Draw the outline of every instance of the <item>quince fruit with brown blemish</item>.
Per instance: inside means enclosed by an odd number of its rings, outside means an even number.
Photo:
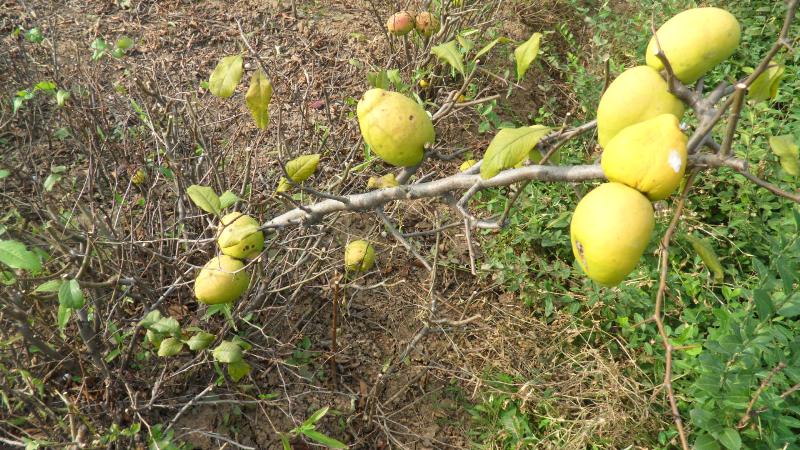
[[[250,216],[237,212],[231,212],[221,218],[220,231],[217,238],[217,243],[223,254],[238,259],[250,259],[254,258],[260,254],[264,247],[264,233],[259,229],[260,225],[257,220]]]
[[[405,35],[415,28],[415,23],[414,16],[410,13],[406,11],[399,11],[392,15],[386,22],[386,27],[389,33],[399,36]]]
[[[570,224],[570,233],[573,252],[581,268],[588,277],[602,285],[615,286],[625,279],[636,266],[650,240],[654,225],[654,212],[650,201],[638,191],[621,183],[609,182],[600,185],[584,196],[577,205]]]

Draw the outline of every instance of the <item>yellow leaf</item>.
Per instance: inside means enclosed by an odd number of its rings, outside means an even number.
[[[516,62],[516,69],[518,81],[522,79],[525,74],[532,63],[537,57],[539,53],[540,42],[542,37],[542,33],[533,33],[530,39],[515,49],[514,53]]]
[[[704,263],[713,274],[716,281],[722,281],[724,277],[724,273],[723,268],[711,244],[707,241],[687,233],[686,237],[691,244],[696,254],[701,258]]]
[[[795,177],[800,176],[800,165],[798,145],[794,141],[794,137],[790,135],[784,135],[782,136],[771,136],[769,139],[769,143],[772,150],[780,159],[780,164],[786,172]]]
[[[390,173],[381,177],[370,177],[367,184],[367,189],[380,189],[400,186],[394,174]]]
[[[762,74],[755,79],[750,87],[747,95],[749,99],[755,102],[765,101],[776,97],[779,85],[784,75],[785,69],[782,65],[770,65]]]
[[[296,183],[301,183],[310,177],[315,171],[320,160],[320,154],[312,154],[308,155],[302,155],[290,161],[286,164],[286,171],[290,179]]]
[[[222,58],[215,68],[210,77],[209,82],[209,89],[212,94],[218,97],[225,98],[232,96],[241,78],[243,71],[243,59],[241,55],[234,55]]]
[[[252,75],[249,88],[246,95],[246,103],[248,108],[251,112],[256,125],[260,129],[266,129],[269,122],[269,113],[268,109],[273,92],[272,84],[266,77],[263,71],[259,69]]]

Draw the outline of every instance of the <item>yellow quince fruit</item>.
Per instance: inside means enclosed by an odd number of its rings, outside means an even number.
[[[580,200],[571,219],[570,232],[573,252],[580,266],[589,278],[605,286],[614,286],[620,283],[636,266],[648,244],[654,227],[654,212],[651,204],[644,195],[634,189],[619,183],[611,182],[599,185]]]
[[[260,225],[257,220],[250,216],[237,212],[231,212],[221,218],[220,231],[217,238],[217,243],[223,254],[238,259],[248,259],[255,258],[264,249],[264,236],[263,232],[259,230]]]
[[[692,84],[717,65],[732,55],[740,43],[741,33],[740,25],[735,16],[723,9],[712,7],[704,7],[690,9],[677,14],[664,23],[656,32],[660,46],[678,79],[687,84]],[[649,42],[646,52],[646,65],[661,71],[664,67],[657,55],[658,47],[654,36]]]
[[[684,112],[684,105],[680,100],[669,92],[667,83],[656,70],[648,66],[637,66],[623,72],[611,83],[601,98],[598,106],[597,117],[598,143],[604,148],[611,139],[620,131],[629,126],[663,114],[671,114],[680,119]]]
[[[345,249],[344,264],[347,271],[368,271],[374,265],[375,253],[374,247],[367,241],[363,240],[357,240],[349,243]]]
[[[399,93],[375,88],[367,91],[357,105],[357,114],[361,133],[365,141],[380,158],[386,162],[395,166],[406,167],[414,166],[420,163],[423,158],[425,145],[435,141],[435,131],[430,116],[422,107],[413,100]]]
[[[622,130],[607,144],[602,156],[601,165],[608,180],[621,183],[633,188],[644,194],[652,201],[661,200],[670,196],[679,185],[686,169],[687,155],[687,137],[681,132],[678,119],[670,114],[664,114],[630,126]]]
[[[210,305],[233,302],[241,296],[249,285],[250,276],[244,269],[244,262],[226,255],[221,255],[212,259],[204,266],[195,280],[194,288],[195,296],[199,302]]]

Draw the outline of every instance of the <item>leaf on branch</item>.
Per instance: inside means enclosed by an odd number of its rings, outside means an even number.
[[[527,127],[501,129],[493,139],[486,150],[481,168],[481,176],[485,179],[491,178],[503,170],[516,166],[524,161],[542,138],[550,132],[550,128],[540,125],[534,125]]]
[[[199,351],[207,348],[212,343],[216,336],[210,333],[202,331],[194,335],[186,342],[189,348],[194,351]]]
[[[234,382],[238,382],[242,378],[247,375],[251,372],[251,367],[246,361],[242,360],[237,362],[231,363],[227,365],[227,371],[229,375]]]
[[[731,428],[726,428],[720,433],[718,438],[720,443],[729,450],[738,450],[742,447],[742,443],[741,438],[739,434],[735,429]]]
[[[346,449],[349,447],[347,445],[333,438],[319,432],[314,429],[308,429],[301,432],[309,438],[324,445],[329,448],[336,449]]]
[[[149,327],[153,331],[167,335],[171,335],[176,336],[180,334],[180,325],[177,320],[171,317],[164,317],[159,319]]]
[[[62,334],[74,310],[61,304],[59,304],[57,316],[57,325],[59,330]]]
[[[476,54],[473,59],[473,61],[476,61],[482,56],[490,51],[498,44],[509,42],[509,38],[501,37],[495,39],[486,45],[480,50]]]
[[[794,141],[794,137],[790,135],[784,135],[782,136],[771,136],[769,139],[769,143],[772,150],[780,159],[780,164],[786,172],[795,177],[800,176],[800,153],[797,145]]]
[[[781,306],[777,312],[780,315],[787,318],[792,318],[800,315],[800,293],[795,293],[785,301]]]
[[[315,172],[320,160],[320,154],[312,154],[308,155],[303,155],[292,160],[286,164],[286,171],[290,179],[296,183],[300,183],[306,180]]]
[[[539,53],[540,42],[542,37],[542,33],[533,33],[529,40],[516,48],[514,52],[516,63],[517,81],[521,80],[530,66],[537,57]]]
[[[267,78],[263,71],[259,69],[253,73],[250,81],[250,85],[245,97],[247,106],[251,113],[258,129],[266,129],[269,122],[269,113],[268,109],[273,93],[273,88],[271,83]]]
[[[219,216],[221,209],[221,203],[220,199],[211,187],[198,185],[190,185],[186,191],[191,200],[201,209],[207,212]]]
[[[58,279],[54,279],[56,280],[51,280],[37,286],[34,290],[34,292],[54,293],[59,291],[62,284],[62,280]]]
[[[35,273],[41,271],[41,262],[34,252],[28,250],[26,246],[22,243],[14,240],[0,240],[0,262],[13,269],[23,269]]]
[[[160,344],[158,352],[158,356],[165,357],[173,356],[177,354],[181,351],[184,344],[176,338],[172,337],[163,340]]]
[[[211,75],[209,81],[209,91],[214,95],[221,98],[228,98],[232,96],[241,78],[243,71],[243,59],[241,55],[224,56],[217,65]]]
[[[367,75],[368,84],[372,87],[382,89],[387,89],[390,83],[386,70],[382,70],[378,72],[369,72]]]
[[[785,68],[783,65],[770,65],[769,67],[753,81],[748,91],[748,99],[754,102],[759,102],[768,100],[776,97],[779,85],[784,76]]]
[[[470,159],[465,161],[460,165],[459,170],[460,172],[464,172],[468,170],[478,162],[474,159]]]
[[[71,280],[63,282],[60,287],[58,292],[59,304],[67,308],[76,309],[82,308],[84,304],[84,295],[77,280],[71,278]]]
[[[240,199],[237,195],[230,191],[226,191],[219,196],[220,204],[220,210],[224,209],[236,203]]]
[[[446,62],[464,76],[465,72],[463,61],[463,57],[455,40],[452,40],[446,43],[441,44],[432,48],[430,51],[440,59]]]
[[[381,189],[386,188],[395,187],[399,186],[396,176],[392,173],[379,177],[369,177],[367,185],[367,189]]]
[[[222,363],[226,363],[230,364],[242,361],[242,350],[235,342],[224,340],[213,350],[212,355],[215,360]]]
[[[687,234],[686,237],[692,246],[695,252],[703,261],[713,275],[715,281],[722,281],[724,277],[724,271],[719,259],[712,246],[707,240],[697,237],[691,234]]]
[[[148,313],[139,323],[140,326],[146,329],[150,329],[154,324],[160,320],[162,316],[159,310],[153,310]]]

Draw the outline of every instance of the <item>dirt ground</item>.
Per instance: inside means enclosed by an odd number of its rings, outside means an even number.
[[[218,378],[209,357],[188,354],[167,360],[154,358],[114,372],[126,380],[139,400],[139,415],[151,424],[174,422],[175,438],[201,448],[280,448],[278,434],[295,428],[321,406],[332,408],[317,429],[358,449],[408,448],[415,449],[467,448],[477,439],[467,408],[498,389],[485,381],[497,372],[516,378],[512,387],[526,411],[559,424],[544,441],[552,448],[582,448],[600,438],[616,449],[661,420],[648,412],[652,387],[634,383],[635,361],[612,355],[595,336],[604,333],[590,321],[576,321],[566,315],[544,320],[486,277],[471,276],[463,229],[416,237],[414,243],[424,256],[440,262],[432,274],[386,233],[373,213],[349,213],[315,226],[280,231],[272,240],[277,244],[257,266],[263,275],[258,288],[236,308],[238,333],[254,346],[245,354],[254,371],[239,383],[226,382],[205,391]],[[343,0],[298,1],[262,0],[223,1],[157,0],[4,1],[1,10],[3,35],[9,40],[12,27],[40,25],[57,46],[8,57],[16,66],[0,65],[10,82],[3,95],[10,95],[38,75],[53,77],[61,86],[90,77],[109,95],[102,114],[115,123],[133,124],[137,118],[129,102],[134,97],[156,116],[159,96],[170,102],[195,96],[205,139],[222,154],[228,169],[214,176],[224,185],[237,188],[251,181],[250,211],[264,221],[292,206],[269,195],[280,175],[274,166],[279,154],[323,153],[319,182],[345,193],[363,190],[367,177],[386,172],[376,164],[336,185],[341,168],[362,161],[353,103],[367,87],[365,72],[404,63],[401,41],[386,39],[379,20],[394,10],[396,2]],[[275,90],[270,130],[254,130],[245,107],[215,99],[200,87],[220,57],[245,50],[239,26],[269,71]],[[502,35],[521,41],[533,32],[552,29],[569,11],[559,1],[506,2],[489,17],[474,18],[473,27],[499,22]],[[526,80],[512,98],[503,100],[507,111],[535,111],[554,90],[545,93],[539,86],[553,84],[564,115],[577,107],[557,70],[543,63],[543,75]],[[491,137],[476,133],[480,117],[464,108],[436,127],[443,150],[468,150],[479,156]],[[386,213],[408,233],[432,230],[454,218],[446,206],[430,200],[387,206]],[[343,245],[356,238],[372,239],[378,250],[377,269],[352,281],[341,277],[340,262]],[[161,308],[184,324],[230,331],[218,316],[204,322],[186,282],[167,297]],[[100,69],[90,68],[90,43],[100,36],[112,41],[125,34],[137,42],[124,61],[106,60]],[[31,143],[31,167],[72,162],[70,143],[50,142],[41,131]],[[137,417],[123,394],[105,414],[124,427]],[[120,170],[136,163],[147,149],[131,141],[115,163]],[[157,269],[146,265],[141,272],[156,285],[168,285],[177,268]],[[424,177],[456,171],[462,159],[435,163],[417,176]],[[432,101],[441,100],[453,86],[451,78],[439,75],[439,83],[426,94]],[[332,302],[338,302],[337,350],[332,351]],[[503,82],[489,76],[482,77],[488,93],[503,92]],[[200,246],[185,263],[198,264],[213,248]],[[119,224],[137,232],[138,220],[124,215]],[[294,449],[313,448],[311,441],[293,440]],[[509,63],[498,57],[487,62],[489,69]],[[98,405],[86,405],[86,414],[104,414]],[[142,310],[133,306],[127,320],[135,320]],[[193,159],[192,148],[182,148],[180,154]],[[582,37],[580,22],[573,34]],[[257,61],[247,58],[249,70]]]

